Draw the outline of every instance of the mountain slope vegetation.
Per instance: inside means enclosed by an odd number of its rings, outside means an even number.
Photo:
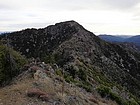
[[[14,77],[20,73],[20,68],[26,63],[26,59],[17,52],[13,50],[13,49],[6,46],[1,43],[0,46],[0,84],[1,86],[6,84],[10,82],[13,77]]]
[[[3,34],[0,38],[2,40],[10,39],[10,44],[14,50],[18,51],[24,55],[28,58],[32,58],[32,57],[36,58],[45,63],[53,65],[53,64],[57,64],[60,69],[56,73],[60,75],[63,74],[64,78],[67,82],[72,83],[82,88],[91,93],[96,91],[96,92],[100,93],[102,97],[111,99],[116,101],[120,105],[138,105],[140,98],[140,52],[132,52],[132,50],[126,49],[120,45],[107,42],[102,40],[94,34],[86,29],[78,23],[74,21],[66,21],[68,22],[63,22],[52,25],[42,29],[28,29],[20,31],[7,34]]]

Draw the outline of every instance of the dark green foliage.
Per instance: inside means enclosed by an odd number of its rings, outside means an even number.
[[[75,82],[73,78],[71,77],[73,76],[68,75],[64,75],[65,80],[69,83],[72,83],[70,82],[74,83]]]
[[[86,81],[87,77],[87,75],[86,70],[85,70],[82,68],[80,68],[77,74],[78,74],[78,76],[82,81]]]
[[[43,61],[45,61],[45,63],[51,63],[51,64],[55,63],[55,59],[54,55],[48,54],[43,58]]]
[[[68,74],[70,77],[71,75],[73,79],[77,76],[77,72],[73,65],[67,65],[67,67],[65,67],[65,72],[66,70]]]
[[[65,72],[64,77],[66,81],[70,83],[74,83],[76,85],[85,89],[86,91],[91,92],[92,90],[92,86],[91,85],[87,80],[87,74],[84,68],[74,65],[70,65],[66,68],[67,72]]]
[[[120,105],[127,105],[127,104],[118,94],[110,92],[109,95],[110,99],[114,100]]]
[[[102,85],[96,89],[98,90],[98,91],[102,97],[104,97],[108,96],[110,92],[110,88],[106,86]]]
[[[59,69],[55,71],[56,74],[62,77],[63,75],[62,71],[63,70]]]
[[[140,105],[140,103],[137,103],[133,98],[127,102],[128,104],[129,105]]]
[[[110,98],[110,99],[115,101],[120,105],[139,105],[133,98],[129,100],[125,100],[120,97],[117,93],[114,93],[110,90],[112,89],[106,86],[102,85],[101,86],[97,88],[98,93],[103,97]]]
[[[114,100],[120,105],[126,105],[124,103],[126,102],[122,102],[124,101],[120,98],[122,97],[119,97],[116,93],[112,93],[110,88],[106,86],[102,85],[101,86],[97,88],[97,90],[100,94],[102,97],[110,98],[110,99]]]
[[[78,82],[77,85],[78,86],[83,88],[88,92],[92,92],[92,86],[87,82]]]
[[[18,53],[10,48],[7,47],[1,44],[0,47],[0,85],[4,85],[8,83],[9,83],[10,80],[18,74],[20,73],[20,68],[26,63],[26,59],[24,58]]]
[[[64,65],[64,61],[65,63],[64,59],[65,60],[62,55],[50,53],[46,53],[48,54],[43,55],[41,59],[43,61],[46,63],[50,63],[51,64],[56,63],[60,66]]]
[[[66,62],[62,54],[55,53],[51,55],[54,57],[52,58],[54,58],[56,63],[60,66],[62,67]]]

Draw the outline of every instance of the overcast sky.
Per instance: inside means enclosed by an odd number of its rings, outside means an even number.
[[[76,21],[82,25],[87,29],[97,34],[103,33],[108,34],[124,34],[128,35],[135,34],[139,34],[140,36],[140,0],[0,0],[0,31],[14,31],[21,30],[27,28],[42,28],[47,26],[53,24],[64,21],[72,20]]]

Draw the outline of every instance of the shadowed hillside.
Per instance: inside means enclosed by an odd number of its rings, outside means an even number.
[[[2,86],[10,82],[13,77],[18,76],[16,75],[20,74],[21,71],[20,70],[23,65],[27,62],[26,59],[17,52],[13,50],[13,49],[2,44],[2,42],[0,42],[0,86]]]

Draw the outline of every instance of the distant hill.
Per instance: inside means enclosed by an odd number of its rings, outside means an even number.
[[[100,38],[106,41],[113,42],[125,42],[123,41],[127,38],[118,36],[108,35],[99,35]]]
[[[10,31],[6,31],[4,32],[0,32],[0,36],[1,35],[9,33],[12,33]]]
[[[138,36],[134,36],[126,39],[125,41],[128,42],[135,43],[135,44],[140,46],[140,35],[136,35]]]
[[[140,46],[140,35],[132,36],[127,36],[121,35],[123,36],[119,36],[115,35],[117,36],[111,35],[99,35],[100,38],[106,41],[113,42],[127,42],[132,43],[138,46]]]

